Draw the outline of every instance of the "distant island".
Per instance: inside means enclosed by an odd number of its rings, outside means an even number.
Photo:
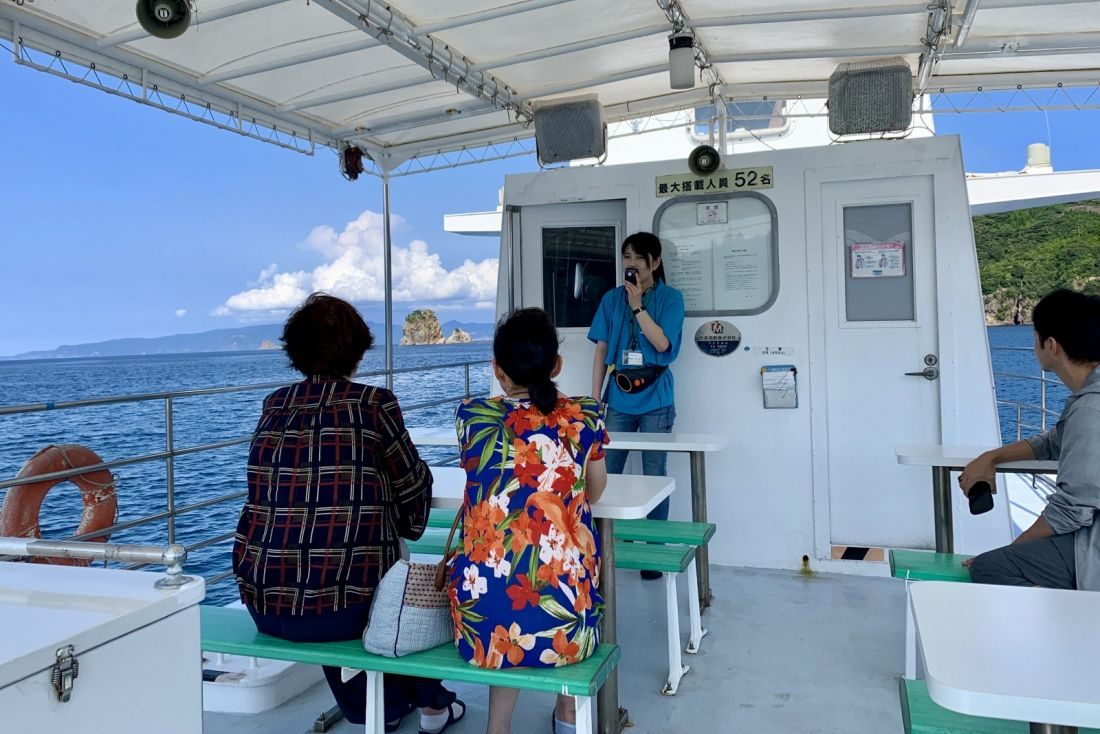
[[[281,349],[282,324],[262,324],[151,338],[125,338],[85,344],[63,345],[51,350],[34,351],[3,357],[0,360],[23,359],[50,359],[216,352],[224,352]],[[448,321],[440,324],[434,314],[429,311],[440,333],[441,340],[434,342],[405,342],[405,329],[396,323],[392,333],[393,343],[424,343],[449,344],[491,340],[494,326],[490,323]],[[384,343],[385,325],[367,321],[379,345]],[[450,335],[442,339],[443,331]]]
[[[405,317],[400,345],[428,345],[469,343],[473,340],[470,333],[459,327],[455,326],[447,337],[443,337],[443,329],[436,314],[430,309],[419,309],[412,312]]]
[[[1064,204],[977,217],[973,221],[987,325],[997,325],[1029,322],[1033,306],[1043,295],[1057,288],[1064,287],[1100,295],[1100,199],[1072,204]]]

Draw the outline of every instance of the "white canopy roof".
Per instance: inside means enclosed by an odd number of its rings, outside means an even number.
[[[1098,85],[1100,81],[1100,0],[765,0],[464,0],[460,3],[417,0],[196,0],[193,24],[179,39],[153,39],[137,24],[134,0],[0,0],[0,37],[10,38],[16,61],[239,132],[310,152],[317,145],[358,144],[385,170],[417,157],[529,138],[532,102],[583,93],[597,94],[609,121],[710,104],[717,94],[727,100],[825,97],[828,77],[840,62],[902,55],[920,80],[923,65],[935,71],[927,89],[952,91]],[[694,32],[709,66],[694,89],[676,92],[669,87],[667,36],[679,24]],[[953,27],[938,40],[929,27],[938,3],[950,4]]]

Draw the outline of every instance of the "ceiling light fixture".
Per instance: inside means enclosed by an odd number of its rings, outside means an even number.
[[[692,33],[684,31],[676,31],[669,35],[669,59],[670,85],[672,89],[681,90],[694,88],[695,84],[696,55],[695,38]]]

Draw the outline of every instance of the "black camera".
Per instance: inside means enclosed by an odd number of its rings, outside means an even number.
[[[985,481],[979,481],[972,486],[968,495],[970,513],[974,515],[982,514],[993,509],[994,504],[991,484]]]
[[[638,280],[637,276],[638,272],[636,268],[629,267],[624,270],[624,281],[629,282],[634,285],[638,285]]]

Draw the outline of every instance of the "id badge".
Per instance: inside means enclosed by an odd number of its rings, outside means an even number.
[[[644,364],[643,354],[639,351],[625,350],[622,353],[622,358],[620,364],[625,367],[642,367]]]

